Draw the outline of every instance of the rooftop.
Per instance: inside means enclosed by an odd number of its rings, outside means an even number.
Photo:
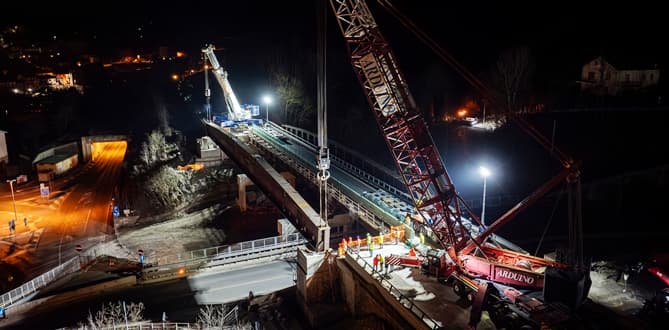
[[[55,164],[64,160],[72,157],[78,155],[75,153],[72,153],[68,154],[56,154],[43,159],[38,162],[38,164]]]

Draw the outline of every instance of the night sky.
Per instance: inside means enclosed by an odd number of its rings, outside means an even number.
[[[571,67],[600,54],[611,58],[614,65],[628,66],[637,63],[645,65],[658,63],[667,57],[663,45],[665,18],[657,4],[636,1],[617,4],[613,2],[590,2],[536,1],[532,2],[466,1],[429,1],[395,0],[396,6],[432,35],[443,47],[452,52],[474,71],[494,60],[501,49],[521,45],[529,46],[547,69],[561,63],[565,66]],[[43,5],[25,2],[2,3],[9,8],[0,14],[3,22],[26,24],[36,35],[65,34],[77,34],[83,38],[96,36],[96,46],[101,49],[142,45],[146,47],[161,45],[189,48],[199,47],[206,42],[244,39],[250,43],[263,44],[293,35],[312,41],[315,31],[315,1],[269,1],[247,0],[237,1],[203,2],[197,6],[189,2],[111,2],[95,4],[69,5],[59,2]],[[382,30],[398,53],[403,48],[411,49],[410,53],[421,58],[425,50],[392,18],[373,1],[368,1]],[[411,59],[401,59],[403,66],[413,66]],[[330,46],[343,47],[339,40],[331,40]],[[330,29],[335,31],[334,18],[330,17]]]

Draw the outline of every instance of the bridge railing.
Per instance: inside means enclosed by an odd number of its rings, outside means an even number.
[[[36,292],[50,283],[63,276],[80,270],[80,261],[79,257],[75,257],[50,270],[14,289],[4,294],[0,298],[0,305],[4,308],[29,295]]]
[[[289,247],[308,243],[299,232],[283,236],[278,236],[237,243],[236,244],[213,247],[185,252],[173,255],[169,255],[158,258],[156,263],[152,264],[163,266],[174,264],[187,264],[191,262],[207,260],[218,260],[229,259],[246,255],[262,253],[266,251],[283,249]]]
[[[126,324],[122,323],[114,326],[103,327],[95,328],[102,330],[175,330],[196,329],[198,330],[203,329],[214,329],[213,327],[204,327],[200,324],[196,323],[187,323],[179,322],[181,323],[163,322],[133,322]],[[216,326],[215,329],[228,330],[239,329],[241,328],[238,326],[232,325]],[[70,328],[60,328],[64,330],[75,329],[84,329],[80,327],[74,327]]]
[[[392,174],[390,170],[358,153],[339,144],[331,141],[330,143],[330,158],[331,162],[340,168],[372,185],[385,190],[407,201],[411,200],[410,194],[406,193],[406,189],[397,175]],[[295,127],[287,125],[280,126],[273,123],[268,128],[289,136],[294,139],[302,142],[302,144],[315,150],[317,146],[315,145],[316,137],[312,132]]]
[[[347,254],[353,258],[357,264],[361,266],[365,272],[371,275],[378,280],[382,287],[386,289],[392,295],[404,306],[420,319],[421,319],[426,326],[431,329],[441,329],[440,323],[428,316],[428,314],[415,304],[413,300],[405,295],[389,281],[389,279],[384,276],[382,272],[378,271],[362,257],[358,253],[354,253],[351,248],[347,248]]]
[[[316,175],[315,164],[310,167],[304,165],[302,161],[297,160],[291,155],[267,142],[266,137],[260,135],[258,131],[254,131],[250,136],[252,142],[257,146],[272,154],[286,164],[301,174],[305,178],[314,184],[319,185],[319,180]],[[367,207],[361,203],[354,200],[349,196],[337,185],[333,184],[333,179],[328,182],[328,188],[331,196],[344,205],[348,207],[350,211],[357,215],[361,219],[371,226],[380,230],[384,225],[384,221],[380,219]]]

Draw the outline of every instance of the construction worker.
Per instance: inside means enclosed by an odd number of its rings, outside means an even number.
[[[374,255],[373,261],[373,265],[375,272],[377,269],[377,267],[379,263],[379,257],[378,253],[375,257]]]
[[[370,245],[372,242],[372,238],[370,234],[368,233],[367,232],[366,241],[367,246],[371,246]]]
[[[373,255],[374,246],[374,242],[372,241],[370,241],[370,245],[369,243],[368,248],[370,253],[370,257],[374,256]]]
[[[411,223],[411,217],[410,213],[406,213],[405,220],[405,224],[410,225]]]
[[[416,253],[413,247],[409,250],[409,255],[412,256],[416,256]]]
[[[357,242],[356,253],[360,254],[360,250],[362,242],[360,237],[358,235],[357,237]]]
[[[379,249],[382,249],[383,248],[384,238],[382,234],[379,234],[377,238],[377,244],[379,245]]]
[[[384,255],[379,254],[379,256],[380,270],[382,271],[384,267],[385,259],[383,256]]]
[[[420,244],[424,245],[425,243],[425,238],[423,233],[421,232],[419,236],[420,242]]]
[[[340,258],[344,258],[345,256],[345,248],[343,243],[340,243],[338,249],[338,257]]]
[[[346,250],[348,246],[347,247],[347,242],[345,238],[342,238],[342,243],[341,241],[342,246],[344,249],[345,250]]]
[[[348,245],[347,243],[348,247],[352,247],[353,246],[353,242],[352,237],[349,236]]]

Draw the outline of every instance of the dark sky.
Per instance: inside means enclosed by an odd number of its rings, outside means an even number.
[[[576,54],[587,57],[601,53],[619,58],[626,63],[639,58],[647,62],[659,61],[654,56],[663,47],[666,16],[658,5],[639,1],[609,2],[520,1],[454,1],[394,0],[395,5],[437,39],[447,49],[464,58],[482,60],[501,49],[518,45],[528,45],[540,54],[548,53],[564,55]],[[145,40],[150,42],[189,45],[216,38],[246,38],[260,43],[292,34],[312,38],[315,27],[315,0],[275,1],[246,0],[193,3],[189,1],[173,2],[102,2],[68,5],[62,1],[40,6],[32,2],[17,1],[2,11],[2,22],[24,22],[46,33],[77,32],[82,35],[96,34],[111,46],[128,43],[140,33],[136,30],[141,26]],[[416,46],[394,20],[373,1],[368,2],[382,29],[395,48]]]
[[[536,62],[537,79],[565,82],[578,79],[582,64],[601,54],[618,68],[651,68],[657,63],[662,70],[669,55],[665,49],[666,14],[653,2],[636,1],[616,2],[514,1],[455,1],[391,0],[396,6],[479,77],[488,72],[503,49],[528,45]],[[120,49],[154,50],[161,45],[196,53],[206,42],[227,49],[223,58],[233,75],[240,73],[250,77],[265,73],[259,57],[276,51],[277,47],[292,47],[294,52],[312,53],[316,35],[316,0],[266,1],[255,0],[227,1],[193,3],[189,1],[173,2],[103,2],[74,5],[53,2],[47,5],[37,5],[23,0],[4,5],[10,9],[0,11],[0,22],[25,24],[32,33],[48,39],[52,34],[75,36],[90,42],[95,35],[93,44],[95,51],[115,54]],[[396,54],[414,94],[419,94],[427,83],[419,81],[431,75],[430,85],[440,78],[453,79],[453,72],[443,68],[444,64],[374,1],[368,0],[371,11]],[[329,12],[329,70],[347,70],[345,79],[354,79],[347,60],[344,45],[333,17]]]

